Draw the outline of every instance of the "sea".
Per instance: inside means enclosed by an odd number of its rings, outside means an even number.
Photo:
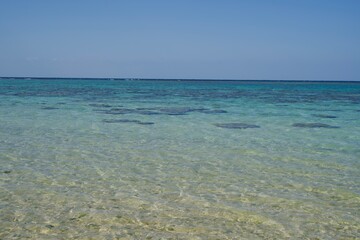
[[[314,239],[360,239],[360,82],[260,81],[101,79],[19,79],[1,78],[0,83],[0,239]]]

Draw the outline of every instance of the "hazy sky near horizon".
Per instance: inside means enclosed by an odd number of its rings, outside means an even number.
[[[240,79],[287,79],[360,80],[360,0],[354,0],[215,0],[60,0],[0,0],[0,76],[77,77],[181,78]]]

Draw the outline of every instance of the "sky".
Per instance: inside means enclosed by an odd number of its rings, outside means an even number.
[[[360,0],[153,0],[0,0],[0,76],[37,77],[167,78],[214,79],[272,79],[295,80],[360,80]]]

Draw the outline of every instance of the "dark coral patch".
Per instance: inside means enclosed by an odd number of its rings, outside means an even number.
[[[89,106],[93,107],[106,108],[113,107],[111,105],[107,104],[95,103],[91,103],[93,104],[89,104]]]
[[[106,114],[117,115],[125,114],[129,114],[135,112],[131,109],[123,108],[113,108],[109,110],[103,110],[98,112],[102,112]]]
[[[140,111],[135,111],[133,112],[139,114],[144,115],[158,115],[162,113],[160,113],[155,111],[143,110],[138,110]]]
[[[60,108],[54,107],[43,107],[40,109],[45,110],[55,110]]]
[[[135,109],[141,111],[148,110],[157,110],[160,108],[152,107],[148,108],[144,107],[145,108],[137,108]]]
[[[185,115],[191,112],[196,112],[209,114],[226,113],[228,112],[224,110],[220,110],[214,109],[216,110],[204,108],[197,108],[179,107],[173,107],[171,108],[159,108],[159,111],[165,114],[170,115]]]
[[[155,123],[151,122],[143,122],[138,120],[128,119],[103,119],[102,122],[107,123],[135,123],[141,125],[152,125]]]
[[[153,122],[137,122],[137,124],[144,125],[152,125],[155,123]]]
[[[241,123],[216,123],[218,124],[213,124],[216,126],[221,128],[234,129],[241,129],[256,128],[260,128],[260,126],[251,124]]]
[[[332,115],[318,114],[312,114],[312,116],[322,118],[337,118],[337,116]]]
[[[209,114],[214,114],[227,113],[227,111],[223,110],[214,110],[206,109],[204,110],[199,110],[198,112]]]
[[[154,107],[150,108],[122,108],[100,109],[94,109],[94,111],[101,113],[114,115],[129,114],[153,115],[187,115],[188,113],[195,112],[203,113],[208,114],[212,114],[227,113],[227,111],[219,109],[196,108],[183,107]]]
[[[139,120],[123,119],[103,119],[102,122],[109,123],[137,123],[141,122]]]
[[[295,127],[306,128],[340,128],[337,126],[332,126],[327,124],[319,123],[295,123],[291,126]]]
[[[162,113],[169,115],[184,115],[190,112],[194,111],[194,109],[185,107],[171,107],[167,108],[161,108],[158,110]]]

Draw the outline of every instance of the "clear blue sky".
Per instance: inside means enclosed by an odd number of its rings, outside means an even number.
[[[0,0],[0,76],[103,77],[166,78],[256,79],[316,79],[339,80],[360,80],[360,0],[116,0]]]

